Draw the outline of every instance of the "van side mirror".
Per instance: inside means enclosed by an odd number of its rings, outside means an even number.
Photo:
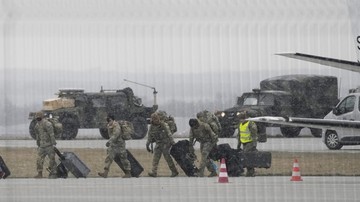
[[[333,108],[332,112],[333,112],[334,115],[338,115],[339,113],[339,112],[338,108]]]

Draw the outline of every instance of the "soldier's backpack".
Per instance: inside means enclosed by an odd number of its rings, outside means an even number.
[[[124,140],[128,140],[132,139],[133,134],[134,136],[135,131],[132,123],[128,121],[120,121],[119,124],[121,128],[122,132],[122,139]]]
[[[169,128],[171,132],[171,134],[175,134],[173,133],[177,132],[177,126],[173,117],[172,116],[168,116],[166,112],[164,111],[159,111],[157,112],[159,116],[161,121],[163,121],[168,124]]]
[[[221,126],[220,123],[217,118],[214,114],[206,110],[202,111],[197,113],[197,118],[201,121],[205,123],[209,124],[214,133],[219,134],[221,130]]]
[[[47,118],[47,119],[52,125],[54,130],[54,134],[56,139],[60,138],[63,132],[63,127],[61,123],[59,122],[58,118],[53,117],[51,118]]]

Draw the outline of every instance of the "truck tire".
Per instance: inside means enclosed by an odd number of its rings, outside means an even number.
[[[311,134],[315,137],[321,137],[322,131],[322,129],[312,128],[310,128]]]
[[[302,128],[296,127],[280,127],[281,132],[284,137],[290,138],[299,136],[301,129]]]
[[[341,149],[343,145],[339,142],[339,138],[336,132],[337,131],[333,131],[329,130],[331,131],[327,131],[325,135],[325,143],[327,147],[331,150],[337,150]]]
[[[36,136],[35,131],[36,120],[34,118],[30,123],[29,128],[29,132],[31,137],[35,140],[36,140]]]
[[[107,128],[100,128],[99,131],[100,131],[100,135],[105,139],[109,139],[109,136]]]
[[[219,135],[220,138],[227,138],[232,137],[235,131],[235,129],[231,127],[225,127],[227,128],[222,128],[222,129]]]
[[[72,117],[64,117],[61,122],[63,126],[63,132],[60,139],[67,140],[75,139],[77,135],[79,127],[78,123],[76,119]]]
[[[139,116],[132,119],[131,123],[133,124],[135,132],[134,133],[132,136],[132,139],[141,139],[145,137],[147,133],[148,129],[148,127],[147,120],[144,118]]]

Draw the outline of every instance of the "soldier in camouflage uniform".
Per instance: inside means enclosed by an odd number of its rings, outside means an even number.
[[[177,133],[177,126],[173,117],[172,116],[168,116],[168,114],[164,111],[160,110],[156,112],[159,116],[161,121],[163,121],[168,124],[170,130],[173,135],[176,131]]]
[[[190,119],[189,122],[190,128],[191,126],[190,132],[190,136],[189,140],[191,145],[194,145],[196,141],[199,141],[200,143],[201,159],[198,176],[200,177],[204,177],[204,172],[205,166],[211,172],[209,176],[209,177],[213,177],[217,175],[215,168],[212,165],[209,158],[208,157],[210,152],[216,145],[218,141],[218,136],[211,128],[208,124],[202,122],[197,119]]]
[[[247,121],[248,116],[246,111],[245,111],[239,114],[240,123],[237,137],[238,143],[237,148],[241,150],[241,145],[243,145],[243,151],[246,152],[252,152],[257,151],[257,136],[258,130],[256,125],[255,122],[251,121]],[[247,167],[246,177],[254,177],[255,175],[255,168],[251,167]]]
[[[199,119],[201,122],[209,124],[212,130],[213,130],[218,136],[221,130],[221,125],[219,121],[217,116],[214,114],[206,110],[199,112],[197,114],[198,121]]]
[[[148,133],[148,137],[146,145],[147,150],[152,153],[152,149],[150,148],[150,144],[154,143],[155,141],[156,145],[153,152],[154,152],[153,160],[152,165],[152,171],[147,174],[152,177],[157,177],[157,172],[159,161],[161,157],[161,155],[164,155],[164,157],[171,171],[172,172],[171,177],[175,177],[179,174],[176,167],[170,154],[170,150],[171,146],[175,143],[168,125],[165,122],[161,121],[159,116],[156,112],[151,115],[151,123],[150,128]]]
[[[116,122],[114,116],[112,115],[108,115],[107,119],[108,125],[107,124],[108,133],[110,138],[106,143],[106,147],[108,147],[107,152],[107,156],[105,160],[104,172],[100,173],[97,174],[100,176],[106,178],[108,175],[109,170],[111,165],[113,161],[116,156],[119,156],[120,159],[125,171],[124,170],[125,174],[122,178],[130,178],[131,176],[131,166],[129,161],[127,157],[126,146],[125,140],[122,137],[122,131],[120,126],[118,122]]]
[[[44,176],[42,175],[44,160],[47,155],[49,158],[49,169],[50,171],[49,178],[57,178],[57,171],[55,159],[55,154],[54,147],[56,144],[53,125],[47,120],[44,118],[44,114],[41,112],[37,112],[34,118],[38,121],[37,122],[34,129],[36,137],[36,141],[38,148],[37,166],[37,170],[38,174],[34,177],[37,178],[41,178]]]

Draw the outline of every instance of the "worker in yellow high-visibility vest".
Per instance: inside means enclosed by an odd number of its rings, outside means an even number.
[[[246,120],[248,117],[248,115],[246,111],[239,113],[240,124],[239,125],[237,139],[238,137],[238,143],[237,148],[241,150],[241,145],[243,145],[243,151],[246,152],[252,152],[257,151],[256,146],[257,148],[257,136],[258,130],[256,125],[255,122]],[[255,168],[251,167],[246,167],[247,171],[245,175],[247,177],[254,177],[255,175]]]

